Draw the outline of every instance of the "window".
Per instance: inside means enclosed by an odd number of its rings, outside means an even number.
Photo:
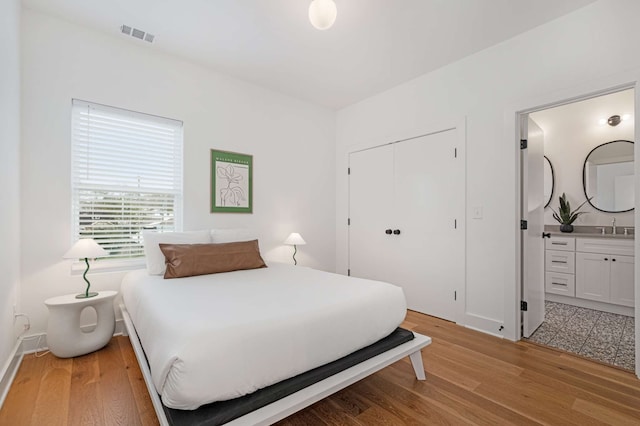
[[[110,259],[129,259],[144,256],[141,234],[142,230],[170,231],[181,230],[182,180],[182,122],[81,101],[72,100],[72,236],[74,241],[80,238],[94,238],[109,254]]]

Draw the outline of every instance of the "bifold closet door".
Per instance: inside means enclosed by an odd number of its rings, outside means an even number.
[[[385,281],[403,287],[409,309],[456,321],[455,291],[464,291],[465,261],[464,219],[465,179],[464,161],[456,153],[457,134],[455,129],[350,154],[349,214],[351,223],[349,227],[349,265],[352,276]]]
[[[464,161],[457,154],[457,143],[456,130],[452,129],[395,144],[394,162],[395,178],[395,217],[401,232],[396,242],[396,254],[395,283],[403,287],[410,309],[446,319],[455,321],[457,314],[455,297],[464,289],[465,264],[464,259],[465,240],[464,235],[464,202],[465,198],[464,181],[465,174]]]
[[[349,265],[351,276],[390,282],[394,282],[395,269],[392,251],[389,246],[393,241],[393,234],[387,234],[393,225],[394,194],[393,165],[393,145],[382,146],[350,154],[349,163],[350,170],[349,183],[349,221]]]

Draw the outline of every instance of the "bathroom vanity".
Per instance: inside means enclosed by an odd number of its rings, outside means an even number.
[[[546,299],[553,301],[632,316],[634,304],[634,242],[633,235],[603,235],[595,233],[586,233],[566,234],[551,232],[551,237],[545,240],[545,285]]]

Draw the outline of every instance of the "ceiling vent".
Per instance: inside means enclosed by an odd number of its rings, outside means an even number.
[[[155,36],[142,30],[125,25],[122,25],[120,28],[122,33],[147,42],[153,43]]]

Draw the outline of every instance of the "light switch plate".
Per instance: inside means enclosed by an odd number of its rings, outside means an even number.
[[[482,219],[483,217],[483,210],[482,206],[475,206],[473,207],[472,208],[472,219]]]

